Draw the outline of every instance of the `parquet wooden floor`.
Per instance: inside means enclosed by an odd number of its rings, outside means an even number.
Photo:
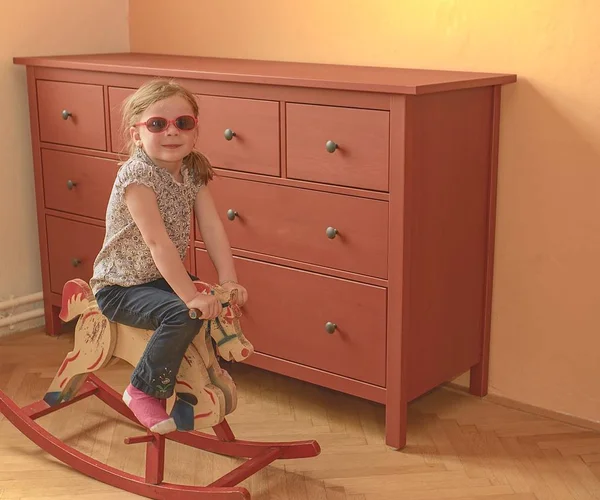
[[[239,388],[240,400],[237,411],[227,418],[238,438],[267,440],[318,439],[323,452],[319,457],[294,461],[278,461],[241,484],[250,490],[253,500],[415,500],[426,499],[481,500],[600,500],[600,433],[511,409],[441,387],[409,405],[408,445],[400,452],[384,446],[384,410],[383,406],[238,364],[230,370]],[[61,499],[106,500],[141,498],[83,476],[40,450],[0,415],[0,499],[55,500]],[[135,474],[143,474],[144,445],[123,445],[123,438],[141,433],[139,428],[126,421],[95,398],[90,398],[38,420],[45,428],[75,448],[109,464]],[[0,339],[0,387],[22,405],[41,398],[73,341],[69,333],[55,339],[37,331]],[[238,465],[236,460],[210,454],[168,442],[165,481],[204,485]],[[97,373],[117,390],[123,390],[132,368],[121,362]]]

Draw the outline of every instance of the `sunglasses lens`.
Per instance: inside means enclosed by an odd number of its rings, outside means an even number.
[[[146,125],[149,131],[152,132],[159,132],[163,130],[167,127],[167,121],[163,118],[158,117],[154,117],[147,120]]]
[[[181,130],[191,130],[195,127],[196,123],[194,117],[187,115],[185,116],[177,117],[175,125]]]

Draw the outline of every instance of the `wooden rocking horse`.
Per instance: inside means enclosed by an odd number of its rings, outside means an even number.
[[[145,477],[135,476],[92,459],[62,442],[39,425],[34,420],[90,396],[96,396],[124,416],[138,423],[135,417],[116,392],[95,375],[95,371],[121,358],[135,367],[152,332],[111,322],[100,311],[86,281],[75,279],[67,282],[63,289],[60,319],[70,321],[79,316],[75,330],[74,347],[61,364],[43,399],[21,408],[0,390],[0,411],[24,434],[45,451],[88,476],[139,495],[155,499],[250,500],[250,494],[245,488],[235,486],[275,460],[311,457],[320,454],[320,447],[315,440],[288,442],[254,442],[237,440],[225,419],[237,406],[236,384],[218,362],[217,355],[228,361],[244,361],[254,352],[253,346],[244,336],[240,325],[241,311],[236,302],[236,292],[195,281],[198,291],[216,295],[223,307],[221,315],[214,320],[204,321],[199,333],[187,350],[176,377],[175,394],[170,412],[177,425],[177,431],[164,435],[150,433],[125,439],[126,444],[147,443]],[[193,486],[164,483],[165,439],[224,455],[249,459],[238,467],[207,486]],[[215,436],[198,431],[210,427],[214,430]],[[201,316],[198,310],[190,310],[190,317],[195,318]]]

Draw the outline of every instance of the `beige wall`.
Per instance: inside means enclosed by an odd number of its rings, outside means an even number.
[[[133,51],[340,63],[462,69],[518,73],[520,82],[503,90],[496,261],[491,352],[491,393],[600,422],[600,336],[599,332],[600,236],[600,65],[597,60],[600,49],[600,2],[589,0],[371,0],[305,0],[301,2],[265,0],[219,2],[204,0],[180,0],[166,8],[163,0],[130,0],[130,42]]]
[[[12,63],[13,56],[54,55],[58,54],[112,51],[125,51],[129,50],[128,3],[124,0],[52,0],[28,0],[21,2],[7,2],[3,0],[0,18],[0,108],[3,114],[3,130],[0,136],[0,150],[2,154],[0,169],[0,282],[0,301],[11,295],[19,296],[41,291],[41,282],[34,188],[25,69]]]

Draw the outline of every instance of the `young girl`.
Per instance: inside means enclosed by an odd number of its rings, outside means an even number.
[[[203,321],[217,317],[223,309],[215,297],[197,292],[192,280],[197,279],[186,272],[183,262],[189,244],[191,212],[194,209],[203,240],[218,273],[220,284],[227,289],[238,288],[239,306],[247,301],[247,290],[238,283],[228,240],[207,186],[213,175],[209,162],[203,155],[193,150],[198,134],[198,107],[193,95],[178,84],[170,81],[156,80],[142,85],[125,103],[123,109],[123,123],[129,145],[130,157],[119,169],[107,207],[105,240],[94,264],[94,273],[90,283],[100,309],[109,320],[140,328],[154,331],[123,395],[123,399],[141,423],[153,432],[164,434],[177,429],[174,420],[168,416],[160,400],[172,396],[178,370],[186,349],[199,331]],[[201,319],[191,320],[188,314],[191,307],[201,310]]]

